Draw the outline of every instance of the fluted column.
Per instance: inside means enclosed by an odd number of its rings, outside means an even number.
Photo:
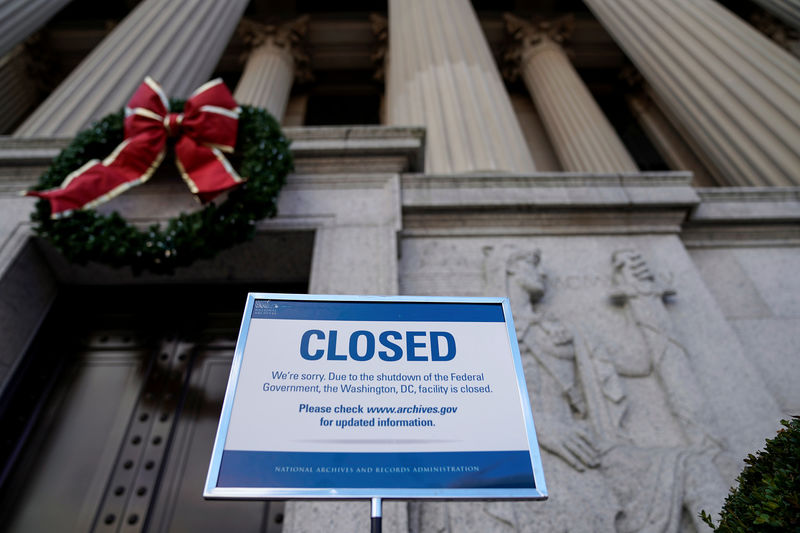
[[[0,5],[0,58],[6,54],[44,24],[71,0],[4,0]]]
[[[426,173],[439,173],[490,171],[530,172],[535,168],[499,73],[469,0],[389,0],[389,60],[387,76],[387,122],[392,125],[423,125],[427,130]]]
[[[308,79],[310,75],[308,56],[298,47],[307,30],[309,16],[304,16],[283,25],[264,25],[245,20],[240,27],[245,39],[252,48],[249,54],[241,77],[234,93],[234,97],[237,102],[265,108],[279,121],[284,115],[293,83],[296,75],[302,79]]]
[[[695,153],[651,98],[644,91],[634,94],[630,94],[625,97],[632,113],[664,161],[674,170],[687,170],[693,173],[692,185],[699,187],[710,187],[718,184],[718,180],[714,179],[704,163],[699,160]]]
[[[752,0],[765,10],[778,18],[796,30],[800,30],[800,0]]]
[[[38,91],[32,88],[33,82],[27,72],[27,58],[23,46],[19,45],[0,59],[0,134],[4,134],[20,121],[26,112],[35,104]]]
[[[210,77],[249,0],[230,0],[223,2],[200,0],[143,0],[92,52],[60,85],[18,129],[14,135],[24,137],[73,135],[90,122],[121,108],[145,77],[149,75],[160,82],[170,97],[186,97]]]
[[[633,0],[584,0],[633,62],[675,119],[681,124],[696,144],[722,173],[730,185],[800,185],[800,62],[713,0],[675,0],[660,2]]]
[[[530,23],[507,13],[505,17],[508,31],[515,38],[517,45],[516,54],[519,64],[519,70],[538,110],[563,169],[567,171],[604,172],[637,172],[638,168],[622,142],[572,65],[564,50],[560,44],[571,31],[572,21],[571,17],[549,22]]]
[[[285,127],[300,127],[304,125],[308,104],[308,94],[299,94],[301,95],[291,96],[289,99],[280,124]]]

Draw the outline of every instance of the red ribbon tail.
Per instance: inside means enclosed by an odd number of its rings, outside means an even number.
[[[124,176],[112,168],[106,166],[98,160],[92,160],[68,176],[60,187],[44,191],[27,191],[25,196],[33,196],[45,199],[49,202],[51,210],[51,218],[59,218],[66,215],[75,210],[91,208],[110,199],[137,184],[126,180]]]
[[[246,180],[238,175],[236,171],[218,148],[199,145],[187,137],[183,137],[176,145],[176,163],[184,180],[192,192],[205,204],[220,194],[238,186]]]
[[[122,142],[104,161],[92,160],[66,177],[61,187],[44,191],[28,191],[25,195],[40,197],[49,201],[51,209],[51,218],[59,218],[79,209],[90,209],[110,200],[129,189],[148,180],[160,163],[164,155],[163,142],[157,137],[142,136]]]

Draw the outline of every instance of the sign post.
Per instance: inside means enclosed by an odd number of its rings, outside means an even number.
[[[381,499],[547,499],[547,490],[508,299],[493,298],[323,296],[250,293],[247,301],[204,491],[206,498],[259,499],[372,499],[373,526],[380,528]]]

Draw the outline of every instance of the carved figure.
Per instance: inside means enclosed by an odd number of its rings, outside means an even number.
[[[499,532],[524,532],[587,533],[614,531],[616,517],[622,510],[599,468],[601,455],[592,426],[587,418],[586,397],[574,369],[574,340],[571,332],[553,317],[546,317],[535,307],[545,294],[545,277],[539,268],[541,257],[539,250],[511,252],[504,264],[492,266],[504,273],[505,290],[510,298],[525,374],[532,400],[539,442],[542,448],[544,468],[548,481],[549,500],[545,502],[424,503],[411,505],[411,530],[421,533],[458,533],[472,531]],[[541,368],[533,354],[533,349],[548,356],[548,369]],[[489,254],[486,249],[488,259],[499,259]]]
[[[539,310],[539,305],[544,296],[546,279],[540,268],[541,252],[536,250],[528,252],[515,252],[509,256],[506,266],[506,290],[510,300],[527,384],[532,402],[539,443],[543,451],[543,463],[550,493],[550,501],[516,508],[520,525],[529,524],[547,531],[615,531],[616,521],[623,511],[600,468],[603,453],[610,445],[601,441],[590,417],[591,403],[578,368],[588,356],[572,331],[555,316]],[[616,391],[613,371],[608,383],[609,395],[619,400],[620,392]],[[581,513],[575,513],[576,504],[581,506]]]
[[[592,345],[556,317],[539,312],[536,308],[544,293],[543,287],[532,290],[535,280],[544,280],[538,268],[542,256],[536,252],[528,256],[517,254],[511,256],[507,270],[508,284],[521,352],[526,360],[526,376],[534,403],[537,432],[541,447],[557,456],[585,479],[593,472],[601,473],[617,500],[618,509],[613,528],[595,524],[596,531],[641,532],[674,532],[680,529],[683,509],[686,508],[699,527],[701,523],[696,516],[700,508],[715,509],[724,497],[725,487],[712,461],[717,449],[709,446],[707,438],[691,438],[692,447],[642,447],[633,442],[625,432],[623,424],[629,401],[620,376],[627,374],[643,378],[655,373],[665,391],[674,414],[682,421],[693,416],[692,404],[672,397],[686,392],[684,387],[678,388],[677,379],[692,371],[673,337],[662,331],[647,343],[652,355],[650,366],[628,365],[618,368],[616,359],[602,344]],[[657,290],[651,274],[637,257],[627,256],[630,273],[639,285],[625,286],[643,296],[660,294],[658,303],[666,292]],[[643,305],[638,311],[637,326],[657,312]],[[563,482],[554,475],[547,485],[556,486]],[[659,331],[652,320],[647,320],[652,332]],[[531,521],[536,519],[536,508],[531,508]],[[614,505],[607,500],[605,504],[614,510]],[[581,515],[571,514],[574,520]]]
[[[612,302],[627,308],[642,336],[649,352],[645,360],[632,369],[629,364],[619,368],[621,374],[628,376],[647,375],[654,373],[666,392],[671,411],[679,420],[688,441],[699,447],[719,446],[719,442],[712,436],[713,421],[696,407],[706,404],[691,366],[688,351],[681,345],[674,331],[673,323],[664,304],[667,299],[677,293],[674,289],[661,287],[641,254],[636,250],[624,249],[613,252],[611,261],[614,269],[612,281],[615,287],[611,295]]]
[[[684,509],[700,531],[704,527],[697,516],[700,509],[717,510],[727,490],[712,460],[718,450],[704,430],[702,438],[688,433],[699,424],[694,407],[697,396],[684,400],[674,395],[697,394],[678,381],[692,375],[686,352],[677,341],[661,299],[673,292],[659,287],[639,255],[626,251],[615,254],[616,302],[630,305],[635,324],[646,338],[646,354],[616,353],[601,343],[593,343],[573,327],[542,309],[547,281],[540,267],[541,253],[535,250],[511,252],[505,265],[505,288],[510,300],[551,498],[547,502],[523,503],[496,502],[482,503],[415,504],[420,532],[452,533],[464,531],[493,531],[618,532],[677,533],[683,526]],[[688,445],[648,446],[635,442],[626,429],[626,419],[632,400],[625,388],[626,380],[656,380],[668,400],[669,409],[686,429]]]

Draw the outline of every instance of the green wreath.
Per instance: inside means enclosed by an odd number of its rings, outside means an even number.
[[[116,267],[131,266],[134,272],[173,273],[176,267],[186,266],[199,259],[208,259],[230,246],[253,239],[256,221],[275,215],[277,195],[294,166],[288,140],[284,137],[276,120],[264,110],[244,105],[240,114],[235,152],[229,158],[234,167],[248,180],[230,193],[221,204],[209,203],[204,209],[191,213],[183,213],[169,220],[163,228],[161,224],[155,224],[143,231],[131,225],[115,211],[107,216],[90,209],[75,211],[70,216],[51,220],[49,202],[40,198],[31,216],[36,234],[48,240],[69,260],[80,265],[92,261]],[[44,190],[60,186],[68,174],[92,159],[104,159],[123,139],[123,113],[119,112],[107,116],[77,135],[70,145],[59,154],[33,189]],[[170,101],[171,110],[183,109],[183,101]]]

